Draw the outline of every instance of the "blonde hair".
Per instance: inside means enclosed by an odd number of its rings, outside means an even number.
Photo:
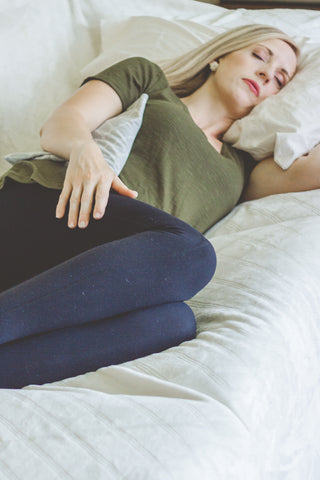
[[[284,41],[289,44],[295,53],[298,60],[299,56],[299,49],[293,39],[279,29],[269,26],[254,24],[235,28],[216,37],[185,54],[170,60],[159,62],[159,64],[164,71],[170,86],[179,97],[183,97],[191,94],[203,84],[210,74],[209,63],[225,55],[246,47],[260,41],[272,39],[279,39]]]

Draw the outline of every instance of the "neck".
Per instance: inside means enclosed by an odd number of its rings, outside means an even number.
[[[196,124],[206,133],[207,137],[214,139],[221,140],[224,134],[236,119],[228,111],[225,106],[221,101],[217,91],[214,87],[213,75],[210,75],[207,81],[198,89],[189,96],[181,99],[188,108],[190,114]]]

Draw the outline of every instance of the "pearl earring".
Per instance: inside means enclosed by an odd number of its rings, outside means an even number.
[[[214,62],[209,63],[210,70],[213,72],[216,72],[218,68],[219,63],[216,61],[212,61]]]

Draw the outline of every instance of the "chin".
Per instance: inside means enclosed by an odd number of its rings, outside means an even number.
[[[243,107],[235,110],[234,109],[234,114],[233,116],[235,120],[241,119],[242,118],[250,114],[254,107],[255,106],[245,107],[241,106]]]
[[[256,105],[257,104],[252,104],[252,96],[250,99],[249,96],[243,90],[236,92],[236,95],[231,98],[231,107],[234,113],[234,116],[238,119],[248,115],[253,109]]]
[[[256,105],[252,106],[251,106],[247,109],[245,114],[243,115],[245,116],[249,115],[255,107]]]

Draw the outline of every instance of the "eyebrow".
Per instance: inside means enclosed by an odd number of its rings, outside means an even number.
[[[260,46],[266,49],[271,57],[274,56],[274,52],[269,48],[267,46],[262,44],[257,44]],[[290,81],[291,77],[288,72],[285,68],[282,68],[280,69],[282,73],[283,73],[287,76]]]

